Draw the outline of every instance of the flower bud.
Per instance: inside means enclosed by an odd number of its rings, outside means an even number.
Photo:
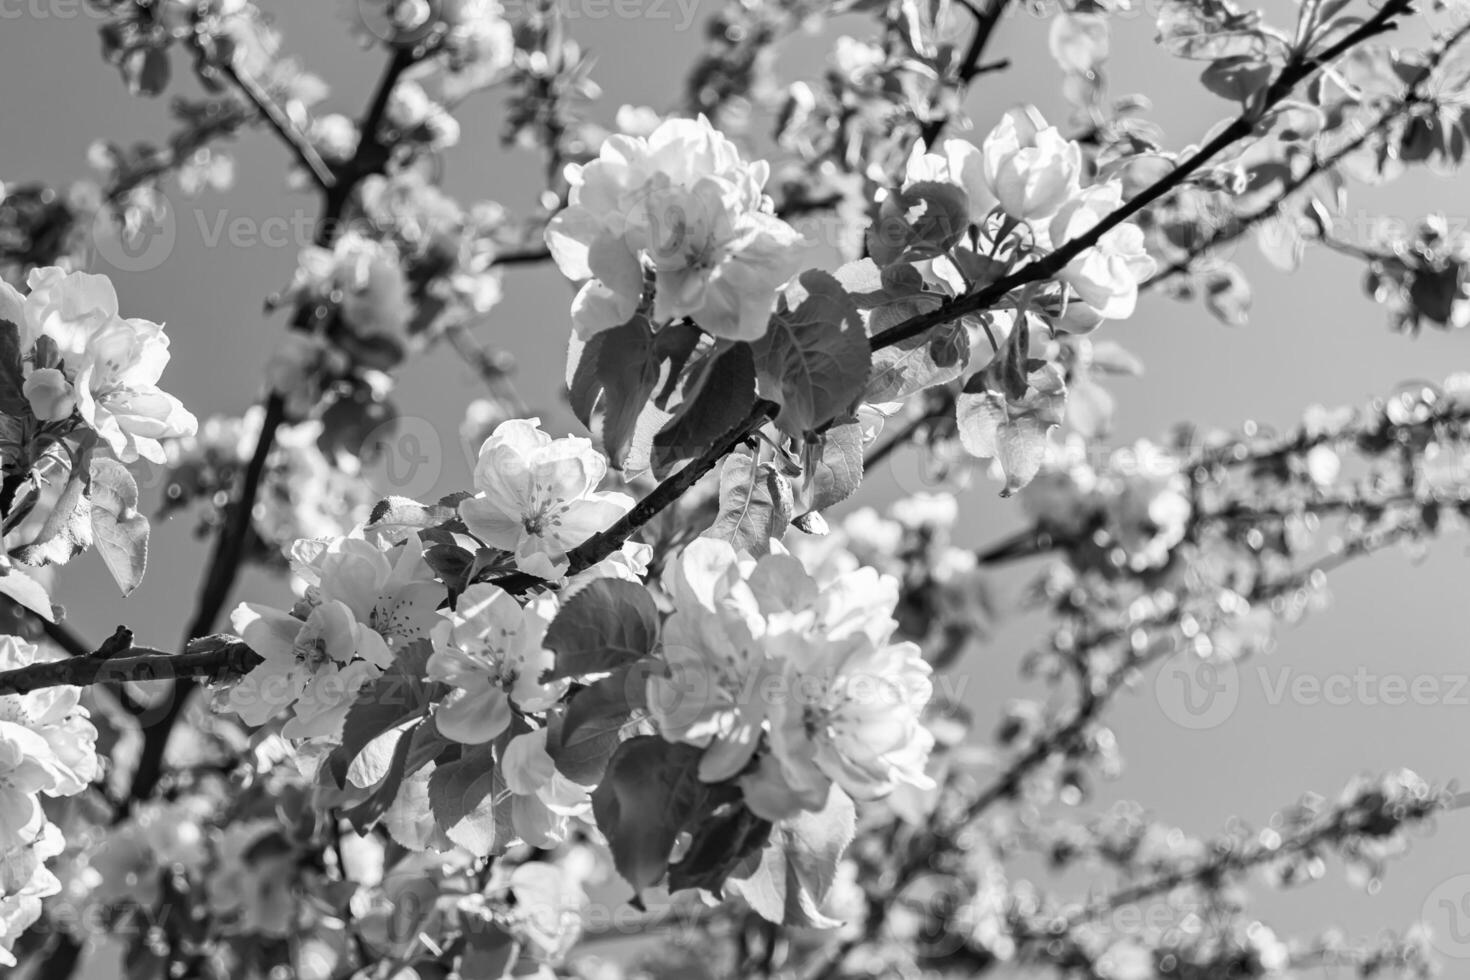
[[[76,399],[72,385],[59,370],[52,368],[42,368],[33,371],[24,383],[23,392],[37,418],[44,422],[60,421],[70,416],[76,407]]]
[[[1078,191],[1081,168],[1081,147],[1063,136],[1030,107],[1009,111],[986,139],[982,151],[985,180],[1007,214],[1017,219],[1031,221],[1048,218]]]

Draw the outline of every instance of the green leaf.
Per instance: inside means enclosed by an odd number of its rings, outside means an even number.
[[[24,376],[23,353],[20,349],[20,331],[18,325],[0,316],[0,413],[22,420],[30,413],[29,404],[23,393]]]
[[[962,188],[951,183],[919,182],[904,190],[890,192],[880,206],[878,217],[868,232],[869,253],[880,266],[926,260],[946,253],[964,237],[970,225],[968,196]]]
[[[790,482],[770,463],[758,462],[747,452],[736,451],[727,457],[720,474],[719,512],[712,526],[703,535],[728,541],[737,549],[759,556],[769,552],[771,539],[783,536],[792,519],[793,500]]]
[[[137,510],[138,488],[131,474],[123,464],[109,457],[99,456],[92,459],[90,465],[90,521],[92,536],[98,551],[124,596],[129,595],[141,582],[146,569],[150,528],[147,518]]]
[[[595,580],[578,590],[559,610],[547,630],[543,645],[556,654],[555,664],[542,679],[547,681],[609,671],[649,655],[653,652],[659,633],[658,610],[646,587],[619,579],[603,578]]]
[[[421,721],[395,741],[391,758],[381,782],[358,804],[343,813],[359,834],[366,833],[394,803],[405,780],[439,757],[449,745],[432,723]]]
[[[646,708],[646,687],[649,676],[661,668],[655,660],[644,660],[622,666],[594,682],[578,690],[568,701],[563,715],[559,743],[563,746],[573,745],[587,726],[597,723],[602,728],[615,730],[626,725],[634,713]]]
[[[798,438],[820,430],[835,418],[849,414],[861,398],[868,379],[871,361],[867,335],[855,304],[834,277],[827,273],[811,270],[800,275],[799,283],[781,296],[766,334],[753,345],[758,380],[763,393],[782,406],[776,422],[783,431]]]
[[[925,286],[922,274],[911,263],[881,267],[869,257],[842,265],[833,275],[858,308],[865,311],[924,294]]]
[[[6,596],[19,605],[39,616],[47,622],[56,622],[53,609],[45,587],[37,580],[12,567],[6,567],[0,575],[0,593]]]
[[[437,767],[429,779],[429,801],[436,823],[449,839],[481,858],[502,850],[513,837],[511,818],[511,796],[495,760],[494,743],[478,746],[466,746],[460,758]]]
[[[834,784],[824,807],[820,812],[804,812],[774,827],[757,863],[746,872],[738,870],[726,883],[727,890],[743,897],[758,914],[770,921],[791,926],[830,929],[841,924],[821,913],[821,908],[834,882],[839,861],[856,834],[856,814],[853,801]]]
[[[739,799],[739,791],[731,784],[705,784],[698,779],[698,764],[704,750],[682,743],[670,743],[658,736],[638,736],[622,743],[610,762],[603,780],[591,796],[596,823],[606,838],[619,874],[639,893],[666,877],[670,856],[679,834],[698,825],[719,807]]]
[[[585,786],[596,786],[602,779],[611,758],[625,738],[639,731],[643,726],[647,678],[654,668],[654,663],[645,661],[624,667],[573,694],[564,711],[553,712],[548,717],[547,749],[558,771],[572,781]]]
[[[498,980],[511,975],[511,968],[520,955],[520,943],[508,932],[494,921],[466,921],[465,950],[459,964],[457,973],[461,977],[477,980]]]
[[[86,458],[91,451],[84,447],[80,463],[71,466],[66,476],[66,483],[33,540],[12,553],[16,560],[31,566],[41,566],[49,564],[63,564],[78,553],[92,545],[94,536],[90,502],[87,497],[87,487],[90,471]]]
[[[601,418],[599,430],[604,449],[614,467],[623,467],[641,415],[646,410],[659,379],[660,367],[654,352],[654,334],[647,317],[640,313],[621,326],[605,332],[605,339],[599,348],[594,374],[602,392],[598,404]]]
[[[374,785],[385,775],[401,729],[407,721],[425,716],[430,704],[443,698],[447,691],[447,685],[426,681],[427,665],[433,646],[428,639],[417,639],[404,646],[387,669],[359,691],[344,719],[341,743],[332,750],[327,760],[328,771],[339,788],[349,780],[359,788]],[[376,751],[367,753],[371,745]]]
[[[1207,66],[1201,76],[1201,83],[1207,90],[1227,100],[1245,104],[1272,80],[1274,73],[1273,67],[1251,56],[1236,55],[1218,59]]]
[[[864,460],[862,426],[854,421],[835,426],[806,444],[804,470],[809,511],[822,511],[844,500],[856,490],[862,481]]]
[[[1157,41],[1173,56],[1197,60],[1214,60],[1234,56],[1264,56],[1270,49],[1267,36],[1261,28],[1262,16],[1259,11],[1242,12],[1227,0],[1166,0],[1159,9],[1157,20]]]
[[[1062,421],[1065,413],[1066,388],[1061,369],[1053,363],[1045,363],[1027,376],[1027,390],[1020,399],[1008,397],[1004,392],[995,366],[973,376],[956,400],[956,417],[961,443],[968,452],[980,458],[995,458],[1000,464],[1006,480],[1003,495],[1008,495],[1031,481],[1043,462],[1049,432]]]
[[[969,333],[962,321],[952,321],[923,334],[909,338],[873,353],[872,372],[863,397],[863,401],[880,404],[903,401],[922,390],[951,382],[960,377],[968,363],[970,354]]]
[[[689,845],[682,858],[669,868],[669,889],[673,891],[689,888],[699,888],[720,895],[728,878],[744,862],[767,845],[773,826],[771,822],[757,816],[741,802],[727,806],[699,824],[694,830]]]
[[[678,462],[697,456],[748,416],[756,398],[756,368],[750,345],[738,343],[701,360],[691,366],[686,375],[686,384],[679,389],[681,399],[670,419],[653,439],[652,463],[655,475],[663,479]]]
[[[1253,298],[1251,287],[1241,270],[1233,264],[1226,264],[1213,269],[1205,275],[1203,282],[1205,294],[1204,301],[1207,309],[1226,326],[1241,326],[1247,322]]]

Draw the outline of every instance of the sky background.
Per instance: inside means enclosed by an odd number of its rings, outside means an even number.
[[[1463,777],[1470,718],[1470,658],[1464,539],[1450,537],[1423,558],[1392,552],[1335,575],[1333,606],[1284,633],[1274,654],[1241,668],[1238,705],[1218,726],[1199,731],[1175,723],[1156,696],[1153,674],[1118,702],[1111,717],[1128,766],[1090,805],[1131,798],[1193,834],[1210,835],[1234,813],[1257,825],[1308,789],[1333,796],[1356,773],[1408,766],[1435,780]],[[1232,429],[1248,419],[1285,427],[1310,404],[1359,404],[1410,379],[1435,380],[1470,366],[1464,337],[1435,332],[1414,339],[1389,332],[1384,311],[1362,293],[1360,265],[1326,252],[1310,252],[1300,272],[1280,275],[1246,244],[1237,253],[1256,291],[1251,324],[1227,329],[1196,306],[1145,295],[1136,316],[1103,331],[1144,359],[1147,375],[1117,384],[1116,443],[1161,436],[1177,421]],[[317,201],[285,188],[286,152],[261,128],[230,145],[238,163],[235,188],[188,201],[170,189],[177,219],[177,242],[160,268],[131,274],[97,263],[116,283],[124,314],[166,322],[175,355],[163,383],[199,416],[242,412],[261,392],[261,368],[283,330],[282,318],[262,315],[264,298],[289,282],[299,245],[236,247],[211,237],[220,220],[310,217]],[[96,24],[70,0],[0,0],[0,180],[66,183],[88,175],[84,153],[93,139],[163,141],[171,128],[165,99],[132,98],[100,55]],[[1470,813],[1451,814],[1392,869],[1375,897],[1348,887],[1336,867],[1310,893],[1258,894],[1257,912],[1280,931],[1308,933],[1333,925],[1364,937],[1410,924],[1427,911],[1442,933],[1450,977],[1470,970]],[[594,17],[596,2],[565,0],[574,35],[600,57],[595,74],[605,93],[594,114],[606,125],[623,102],[672,108],[715,0],[644,0],[636,18]],[[149,576],[131,599],[121,599],[94,553],[66,568],[56,594],[83,635],[98,638],[125,622],[149,645],[169,647],[183,631],[206,556],[188,517],[154,526]],[[555,433],[580,431],[560,397],[571,291],[549,265],[507,269],[504,300],[479,335],[518,357],[521,390]],[[1200,64],[1176,61],[1155,48],[1147,15],[1115,20],[1112,92],[1146,92],[1172,149],[1194,143],[1232,108],[1197,85]],[[324,108],[356,116],[366,102],[385,55],[363,49],[347,31],[354,9],[331,0],[267,1],[294,53],[333,88]],[[468,486],[469,469],[456,436],[465,405],[482,392],[473,373],[446,348],[412,361],[401,372],[397,401],[429,449],[438,438],[444,464],[415,487],[424,498]],[[540,186],[541,158],[500,148],[503,108],[494,92],[474,97],[461,108],[462,141],[445,159],[445,186],[463,202],[493,198],[522,213],[531,211]],[[983,76],[966,103],[981,134],[1013,103],[1034,102],[1049,118],[1064,119],[1059,74],[1046,49],[1047,18],[1021,12],[1004,18],[989,53],[1013,60],[1010,71]],[[1434,678],[1451,703],[1422,706],[1296,704],[1272,697],[1261,676],[1351,674],[1362,667],[1378,675]],[[985,733],[1007,699],[1039,693],[1018,679],[1017,666],[1039,634],[1035,620],[1013,622],[960,668]],[[1465,179],[1439,179],[1421,170],[1389,187],[1356,194],[1353,206],[1411,221],[1435,209],[1462,223],[1468,215]],[[962,542],[980,546],[1018,527],[1019,509],[983,480],[961,497]],[[819,75],[835,34],[873,35],[867,20],[845,16],[782,47],[782,63],[794,77]],[[869,478],[851,507],[925,488],[914,455],[901,455]],[[1000,596],[1013,600],[1037,569],[1011,568],[995,582]],[[236,595],[269,599],[281,588],[255,573],[244,575]],[[182,56],[176,53],[174,93],[196,90]]]

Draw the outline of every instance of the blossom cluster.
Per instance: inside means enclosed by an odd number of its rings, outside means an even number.
[[[234,629],[263,661],[222,695],[222,707],[239,715],[248,724],[258,726],[290,710],[281,734],[294,740],[338,738],[346,714],[363,687],[392,663],[396,652],[414,640],[425,639],[438,618],[437,608],[445,591],[423,559],[423,545],[417,534],[385,549],[379,541],[370,541],[360,530],[351,535],[295,542],[289,555],[293,572],[304,585],[304,597],[289,610],[243,602],[230,617]]]
[[[1046,252],[1084,235],[1122,206],[1123,184],[1116,177],[1083,187],[1084,168],[1080,144],[1066,138],[1031,106],[1009,110],[978,148],[964,140],[946,139],[931,153],[922,143],[916,144],[905,173],[905,190],[926,181],[951,185],[963,190],[970,222],[988,231],[990,219],[997,211],[1005,217],[997,235],[1002,236],[1019,222],[1028,226],[1035,248]],[[1145,250],[1143,233],[1136,225],[1125,222],[1103,233],[1097,243],[1069,261],[1057,277],[1072,291],[1057,326],[1079,333],[1106,319],[1125,319],[1133,314],[1140,284],[1153,275],[1155,263]]]
[[[770,170],[764,162],[744,162],[734,144],[702,117],[697,120],[668,119],[645,138],[617,135],[605,140],[595,161],[568,167],[569,205],[550,222],[545,237],[561,273],[583,284],[572,305],[572,319],[578,334],[585,339],[628,320],[640,308],[649,276],[654,281],[653,319],[664,324],[686,316],[712,335],[737,340],[756,340],[764,334],[778,288],[799,271],[801,234],[772,214],[772,202],[763,192]]]
[[[0,317],[19,327],[19,348],[27,359],[23,392],[38,423],[67,423],[76,416],[111,448],[120,460],[130,463],[141,457],[160,464],[166,460],[160,440],[193,435],[198,422],[176,398],[159,389],[158,382],[169,360],[169,341],[160,325],[144,319],[121,317],[113,284],[104,276],[68,272],[55,266],[31,271],[26,295],[0,281]]]
[[[95,748],[97,733],[75,687],[54,687],[22,695],[0,695],[0,966],[13,966],[17,963],[9,951],[20,934],[40,917],[43,899],[60,891],[61,884],[45,864],[63,851],[62,833],[42,808],[41,797],[65,797],[80,793],[99,773],[99,761]],[[14,636],[0,637],[0,669],[22,668],[37,661],[37,647]]]
[[[1181,471],[1178,457],[1145,440],[1113,452],[1100,469],[1092,467],[1085,444],[1075,437],[1054,448],[1038,476],[1021,493],[1021,504],[1040,530],[1068,549],[1096,548],[1110,565],[1137,573],[1162,566],[1184,538],[1193,512],[1188,477]]]
[[[930,671],[915,643],[893,641],[898,582],[867,567],[844,573],[821,585],[793,555],[777,553],[754,559],[718,539],[701,538],[686,547],[664,582],[675,607],[664,629],[664,656],[670,674],[648,679],[648,706],[664,738],[702,747],[699,776],[710,783],[738,777],[748,807],[772,821],[824,806],[834,783],[856,799],[878,799],[902,785],[931,786],[924,768],[933,739],[919,718],[931,695]]]
[[[366,519],[377,494],[349,461],[329,459],[319,445],[325,428],[320,420],[311,419],[277,428],[253,514],[254,531],[268,553],[259,557],[271,562],[296,540],[346,535]],[[203,517],[206,527],[219,522],[219,509],[228,499],[228,489],[247,464],[258,442],[263,411],[254,406],[241,417],[213,417],[205,420],[196,435],[166,442],[168,474],[164,490],[164,509],[182,508],[203,500],[210,508]]]

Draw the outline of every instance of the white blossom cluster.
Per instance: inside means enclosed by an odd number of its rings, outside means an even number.
[[[81,700],[79,687],[51,687],[23,695],[0,695],[0,966],[13,966],[16,962],[9,951],[20,934],[41,916],[42,900],[60,891],[61,884],[45,863],[60,854],[65,844],[60,829],[47,818],[40,797],[63,797],[78,794],[97,776],[100,763],[95,749],[96,731]],[[0,637],[0,671],[24,667],[36,662],[38,649],[15,636]]]

